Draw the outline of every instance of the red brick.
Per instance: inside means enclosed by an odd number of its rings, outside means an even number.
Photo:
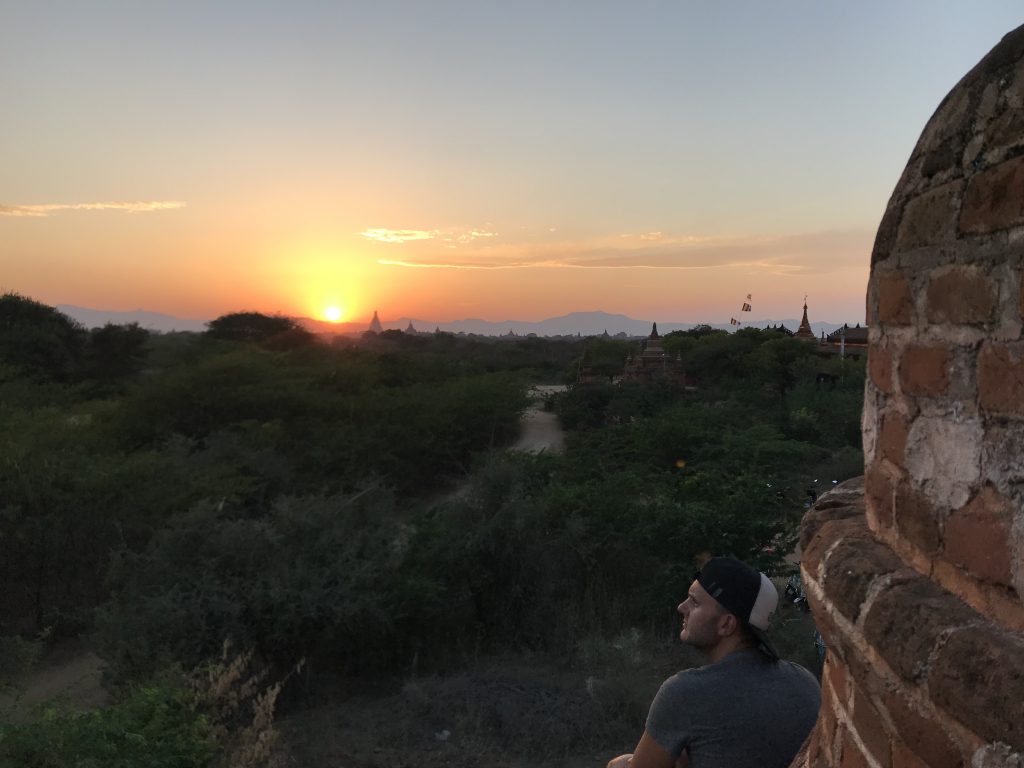
[[[895,727],[898,740],[894,740],[893,749],[893,760],[894,768],[897,764],[896,754],[899,746],[908,748],[930,768],[958,768],[961,764],[961,756],[954,743],[936,720],[925,716],[915,710],[907,699],[898,691],[889,691],[884,694],[883,703]]]
[[[922,396],[941,396],[947,392],[949,384],[950,351],[946,347],[938,346],[913,345],[904,349],[900,358],[899,375],[902,391],[906,394]]]
[[[857,745],[847,733],[842,740],[842,755],[840,765],[841,768],[870,768],[869,764]]]
[[[915,755],[909,748],[897,740],[893,740],[892,764],[892,768],[932,768]]]
[[[879,448],[881,456],[899,467],[904,467],[904,455],[907,438],[908,426],[902,415],[897,412],[891,411],[884,414],[879,439]]]
[[[977,269],[958,268],[932,278],[927,288],[927,316],[930,323],[981,324],[991,321],[996,304],[996,291],[993,281]]]
[[[851,622],[856,622],[871,586],[877,579],[901,569],[903,564],[890,548],[874,540],[863,525],[860,534],[845,537],[832,548],[824,566],[823,588],[827,600]]]
[[[944,533],[945,559],[964,568],[974,576],[989,582],[1008,586],[1012,586],[1012,561],[1011,534],[1013,507],[992,485],[988,485],[964,507],[954,512],[947,520]]]
[[[1024,639],[985,623],[978,623],[952,633],[939,651],[928,677],[929,692],[934,703],[985,741],[1005,743],[1018,752],[1024,750]]]
[[[837,658],[833,653],[826,656],[823,672],[823,679],[827,680],[840,702],[846,702],[848,697],[848,676],[847,669],[844,663]]]
[[[913,488],[906,482],[901,482],[897,488],[893,514],[899,537],[913,544],[928,556],[939,552],[941,540],[938,516],[929,501],[924,495]]]
[[[854,726],[862,742],[878,763],[884,768],[891,768],[891,758],[890,735],[876,709],[861,689],[855,684],[853,688],[854,699],[853,720]]]
[[[930,657],[943,632],[953,627],[966,625],[978,619],[978,614],[968,608],[959,600],[926,578],[917,577],[892,584],[874,599],[863,623],[864,637],[903,680],[914,681],[928,676]],[[850,664],[852,678],[860,679],[854,666]]]
[[[990,342],[985,342],[978,356],[978,386],[981,406],[988,411],[999,414],[1024,417],[1024,343],[1019,342],[1006,344]]]
[[[977,579],[962,568],[950,563],[942,557],[932,558],[931,579],[995,623],[1020,634],[1024,634],[1024,607],[1013,588],[990,583]]]
[[[805,760],[801,760],[799,753],[797,757],[791,765],[813,765],[822,753],[822,749],[820,732],[815,728],[810,734],[806,747]]]
[[[963,181],[956,181],[937,187],[911,200],[906,204],[897,234],[897,249],[901,251],[920,247],[945,243],[954,241],[956,236],[956,222],[963,186]]]
[[[891,348],[881,348],[876,345],[870,345],[868,351],[868,370],[872,381],[878,389],[888,394],[893,394],[892,370],[893,366],[893,357]]]
[[[893,484],[889,476],[881,467],[879,461],[875,461],[867,469],[865,475],[865,493],[866,517],[872,529],[881,535],[894,528],[893,507]]]
[[[1024,223],[1024,156],[1019,156],[976,174],[971,179],[964,197],[959,224],[960,232],[968,234],[981,234],[1017,226]]]
[[[815,626],[829,649],[834,649],[838,652],[842,652],[844,645],[840,631],[827,611],[826,606],[815,597],[812,593],[808,592],[806,596],[814,619]]]
[[[838,723],[836,714],[833,708],[833,702],[823,699],[816,727],[820,737],[822,751],[828,756],[830,763],[834,754],[834,746],[836,742]]]
[[[913,320],[913,299],[905,273],[901,271],[885,271],[876,273],[873,277],[878,296],[878,319],[881,324],[900,325],[909,325]]]

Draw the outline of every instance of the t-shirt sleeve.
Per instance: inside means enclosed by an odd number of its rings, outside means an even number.
[[[685,675],[677,674],[664,682],[651,704],[646,723],[647,733],[675,759],[689,743],[692,735],[692,696],[688,694],[688,687]]]

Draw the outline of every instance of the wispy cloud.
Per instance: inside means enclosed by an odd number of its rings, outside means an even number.
[[[91,211],[115,210],[131,213],[135,213],[179,209],[185,207],[186,203],[178,201],[111,201],[107,202],[56,204],[0,205],[0,216],[23,217],[46,217],[56,212],[70,210]]]
[[[359,233],[365,238],[385,243],[403,243],[408,241],[427,240],[433,239],[439,234],[437,230],[430,231],[405,229],[371,228]]]
[[[415,252],[397,259],[379,259],[378,263],[389,266],[422,269],[491,270],[540,269],[702,271],[711,270],[734,270],[753,274],[794,275],[832,272],[840,264],[870,252],[871,233],[851,230],[764,236],[737,235],[713,236],[671,235],[659,231],[579,241],[480,243],[474,248],[461,249],[458,257],[426,253],[429,244],[422,244]]]
[[[467,244],[477,240],[496,237],[497,233],[479,229],[467,229],[459,228],[427,230],[376,228],[369,228],[359,234],[366,238],[377,242],[399,244],[412,241],[437,240],[452,246],[458,244]]]

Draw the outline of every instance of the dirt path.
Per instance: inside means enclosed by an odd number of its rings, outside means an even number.
[[[524,413],[521,419],[522,430],[518,441],[512,446],[512,450],[530,453],[551,452],[561,452],[564,448],[565,433],[555,413],[544,410],[543,404],[545,395],[566,390],[564,385],[539,385],[533,388],[534,402]]]
[[[35,719],[38,706],[55,698],[75,710],[84,711],[103,707],[108,702],[108,695],[101,685],[102,661],[92,652],[75,645],[56,649],[45,657],[19,688],[0,692],[0,721],[16,723],[25,722]]]

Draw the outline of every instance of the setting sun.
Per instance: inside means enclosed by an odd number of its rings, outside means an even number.
[[[342,319],[343,313],[341,308],[337,306],[330,306],[324,310],[324,315],[327,320],[331,322],[338,322]]]

